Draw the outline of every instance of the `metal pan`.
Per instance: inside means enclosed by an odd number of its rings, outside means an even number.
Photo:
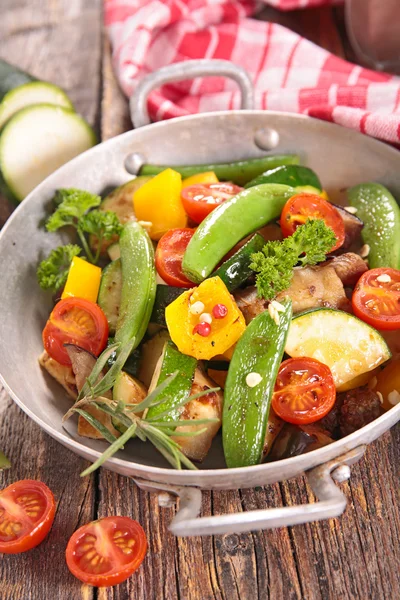
[[[148,92],[166,81],[208,74],[222,74],[234,78],[240,85],[246,110],[203,114],[175,119],[136,129],[101,144],[71,161],[38,186],[15,211],[0,235],[0,280],[1,330],[0,353],[1,381],[19,406],[55,439],[86,459],[94,461],[106,446],[101,442],[77,437],[75,423],[69,421],[65,430],[60,420],[71,404],[56,383],[49,380],[39,367],[37,359],[42,350],[41,331],[51,308],[51,301],[37,286],[35,274],[38,261],[54,247],[66,241],[65,234],[45,234],[42,224],[47,212],[49,202],[58,187],[77,187],[100,193],[127,181],[141,160],[162,164],[182,164],[229,161],[264,155],[266,151],[301,153],[302,161],[317,172],[332,199],[339,200],[342,187],[373,180],[384,183],[400,198],[400,154],[394,149],[375,140],[338,126],[298,115],[252,110],[252,90],[247,74],[224,61],[200,62],[166,68],[144,79],[131,102],[133,120],[136,126],[148,123],[146,100]],[[345,508],[347,500],[332,480],[343,481],[350,476],[349,465],[360,459],[367,445],[400,420],[400,404],[360,430],[330,445],[306,454],[274,463],[234,469],[225,469],[220,441],[216,440],[206,460],[198,471],[178,471],[168,468],[161,457],[147,444],[132,441],[127,448],[106,463],[107,468],[131,477],[143,488],[160,492],[160,503],[169,504],[173,496],[180,496],[180,509],[170,526],[172,532],[180,536],[236,532],[291,525],[338,516]],[[200,518],[201,489],[226,490],[264,485],[293,477],[305,472],[319,503]]]

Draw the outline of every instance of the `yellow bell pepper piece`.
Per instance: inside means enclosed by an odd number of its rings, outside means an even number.
[[[186,227],[187,221],[187,216],[183,208],[181,200],[181,194],[182,184],[181,175],[169,167],[151,179],[135,192],[133,196],[133,204],[136,217],[139,221],[151,222],[150,233],[150,237],[154,240],[159,240],[169,229]]]
[[[166,308],[165,314],[167,326],[172,340],[181,352],[197,359],[210,359],[217,355],[222,354],[240,338],[246,327],[244,318],[225,285],[218,276],[204,280],[198,287],[188,290],[182,294]],[[223,319],[212,319],[210,336],[204,337],[192,331],[199,322],[200,315],[191,313],[191,306],[196,302],[201,302],[205,305],[202,312],[212,314],[212,309],[217,304],[224,304],[229,311]]]
[[[182,189],[197,184],[203,184],[218,183],[219,181],[216,175],[213,171],[205,172],[193,175],[183,180],[182,185]]]
[[[62,299],[69,297],[79,297],[96,303],[100,284],[101,274],[101,268],[90,263],[76,256],[75,256],[72,261],[69,271],[67,281],[62,295]]]

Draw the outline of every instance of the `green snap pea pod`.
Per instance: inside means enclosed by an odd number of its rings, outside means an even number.
[[[165,389],[163,393],[165,399],[162,403],[152,407],[147,412],[146,419],[154,418],[160,415],[158,420],[163,421],[179,420],[181,413],[181,406],[183,401],[188,398],[191,391],[193,381],[197,362],[195,358],[182,354],[172,342],[167,342],[164,353],[157,383],[159,385],[175,372],[178,371],[178,374]]]
[[[400,209],[392,194],[383,185],[376,183],[364,183],[351,188],[348,192],[349,204],[357,209],[357,216],[365,223],[361,235],[364,243],[369,245],[370,249],[368,256],[369,268],[386,267],[400,269]]]
[[[231,257],[222,264],[217,270],[212,273],[212,276],[219,276],[225,284],[229,291],[233,291],[248,279],[255,272],[250,269],[250,265],[252,261],[251,255],[256,252],[261,251],[266,242],[264,238],[259,234],[256,234]]]
[[[120,243],[122,278],[121,298],[119,315],[116,326],[115,341],[121,342],[122,346],[135,339],[133,349],[138,346],[147,328],[155,299],[156,287],[156,279],[154,261],[154,252],[152,243],[146,231],[136,222],[130,221],[125,225],[120,238]]]
[[[239,185],[243,185],[259,175],[268,169],[288,164],[296,164],[300,161],[298,155],[270,155],[259,158],[227,163],[177,166],[173,165],[155,165],[149,164],[143,165],[140,171],[140,175],[155,175],[170,167],[181,174],[184,179],[185,178],[202,172],[213,171],[220,181],[231,181]]]
[[[279,216],[287,200],[295,193],[293,188],[279,184],[264,184],[243,191],[223,203],[213,210],[199,226],[190,241],[185,252],[182,264],[183,271],[187,277],[195,283],[199,283],[211,274],[215,267],[221,260],[240,240]]]
[[[248,188],[265,183],[278,183],[288,185],[293,187],[302,186],[311,186],[320,191],[322,190],[322,185],[316,173],[309,168],[299,165],[283,165],[267,171],[257,177],[246,184],[244,188]]]
[[[292,315],[292,309],[291,300],[284,302],[284,311],[279,313],[279,325],[272,319],[268,311],[263,312],[253,319],[238,342],[230,364],[224,392],[223,427],[223,443],[225,458],[228,467],[239,467],[257,464],[261,461],[267,423],[275,382],[283,354]],[[247,376],[251,373],[257,373],[262,377],[261,381],[253,387],[249,387],[246,381]]]

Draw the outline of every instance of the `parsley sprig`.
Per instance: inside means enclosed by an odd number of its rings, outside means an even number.
[[[109,240],[115,235],[120,235],[122,227],[115,212],[98,210],[97,209],[101,202],[101,197],[86,191],[72,188],[58,190],[54,198],[56,209],[46,222],[46,229],[50,232],[54,232],[63,227],[70,226],[76,229],[80,242],[89,262],[97,264],[100,256],[103,240]],[[47,258],[40,263],[37,272],[38,283],[43,289],[56,291],[65,284],[72,259],[81,253],[81,249],[78,245],[69,244],[53,250]],[[86,238],[87,233],[97,237],[97,249],[94,256]]]
[[[269,300],[273,299],[278,293],[288,288],[292,279],[294,266],[314,265],[325,260],[326,256],[336,243],[336,237],[332,229],[325,224],[322,219],[307,219],[306,223],[298,227],[293,234],[282,241],[273,241],[267,242],[262,251],[252,254],[250,267],[256,274],[256,284],[259,296]]]

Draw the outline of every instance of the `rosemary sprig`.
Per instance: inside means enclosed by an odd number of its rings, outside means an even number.
[[[144,442],[149,441],[166,459],[173,467],[180,469],[184,466],[190,469],[198,468],[182,453],[179,445],[173,438],[174,436],[191,437],[204,433],[205,427],[195,431],[175,432],[177,426],[187,425],[195,426],[218,421],[214,419],[184,420],[159,421],[160,415],[151,420],[142,419],[136,414],[165,400],[164,393],[170,382],[177,376],[177,372],[175,372],[154,389],[141,403],[127,406],[120,402],[101,397],[86,396],[77,403],[81,406],[85,403],[89,405],[93,405],[118,421],[128,429],[117,439],[107,430],[108,435],[103,435],[111,444],[99,458],[87,469],[80,474],[84,476],[93,472],[125,445],[125,443],[135,435]],[[100,431],[104,426],[95,419],[86,411],[76,405],[72,408],[72,412],[77,412],[85,418]],[[219,388],[212,388],[190,396],[181,403],[181,406],[197,398],[219,390]]]

